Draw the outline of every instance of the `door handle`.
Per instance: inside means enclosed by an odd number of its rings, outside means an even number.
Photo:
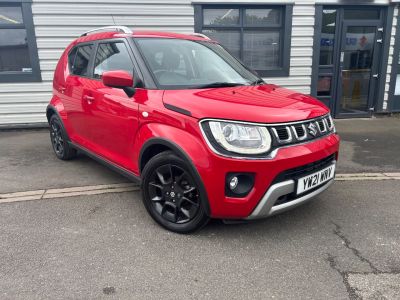
[[[66,90],[66,87],[61,86],[60,85],[59,90],[63,95]]]
[[[94,101],[94,97],[93,96],[85,95],[83,97],[84,101],[85,99],[89,104],[92,103]]]

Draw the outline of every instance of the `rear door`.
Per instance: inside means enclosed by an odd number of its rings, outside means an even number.
[[[88,110],[87,101],[83,98],[88,86],[91,81],[91,71],[91,58],[93,57],[94,49],[94,43],[88,44],[80,44],[71,50],[68,57],[68,64],[69,74],[66,79],[65,85],[63,88],[63,100],[65,108],[71,128],[70,133],[70,138],[75,142],[90,149],[91,143],[90,125],[86,117]]]
[[[128,44],[125,39],[112,39],[114,40],[99,41],[96,48],[96,53],[94,57],[93,72],[93,78],[88,86],[83,95],[87,102],[88,110],[85,117],[90,125],[90,138],[95,147],[95,152],[100,155],[113,162],[130,170],[134,168],[132,157],[132,151],[134,139],[138,128],[138,110],[137,93],[132,98],[128,97],[122,89],[108,87],[103,84],[101,78],[104,71],[123,70],[133,75],[134,71],[133,57]]]

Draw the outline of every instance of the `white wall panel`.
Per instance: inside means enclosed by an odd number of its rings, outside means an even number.
[[[32,8],[43,83],[0,84],[0,124],[40,122],[45,122],[44,106],[51,96],[53,72],[58,59],[67,45],[84,31],[100,26],[111,25],[115,22],[120,25],[125,25],[139,29],[163,30],[186,33],[193,32],[194,22],[192,0],[82,0],[33,0]],[[289,0],[281,3],[294,3],[293,12],[292,44],[290,62],[290,77],[266,78],[267,82],[275,83],[304,93],[310,93],[312,64],[315,9],[315,0]],[[279,3],[275,0],[255,0],[250,3]],[[220,3],[225,0],[201,0],[201,2]],[[246,2],[242,0],[226,0],[227,2]],[[374,0],[383,3],[388,3],[388,0]],[[336,2],[331,0],[325,0],[330,3]],[[394,60],[391,55],[388,60]],[[39,112],[43,109],[43,113]]]

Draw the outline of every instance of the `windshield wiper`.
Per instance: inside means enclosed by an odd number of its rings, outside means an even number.
[[[260,79],[258,79],[252,82],[251,85],[255,85],[264,84],[265,83],[263,79],[262,81],[261,77]]]
[[[212,83],[197,86],[194,88],[199,88],[199,89],[203,88],[226,87],[231,87],[245,85],[241,83],[223,82],[214,82]]]

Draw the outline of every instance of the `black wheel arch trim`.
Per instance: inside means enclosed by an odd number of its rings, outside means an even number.
[[[169,148],[187,163],[193,174],[202,194],[203,194],[205,198],[201,197],[201,200],[207,215],[210,216],[210,207],[207,192],[205,188],[202,180],[193,162],[187,153],[178,145],[174,142],[165,138],[161,138],[151,138],[145,142],[141,149],[139,156],[139,167],[140,173],[144,166],[142,164],[142,159],[143,155],[148,148],[155,145],[160,145],[165,146]]]
[[[51,111],[52,111],[57,114],[57,115],[60,119],[60,116],[57,110],[53,105],[49,104],[48,106],[47,104],[46,113],[46,117],[48,120],[49,122],[50,120],[48,116],[50,110]]]
[[[46,117],[48,118],[49,126],[50,124],[50,118],[48,117],[48,113],[49,111],[53,111],[57,116],[60,121],[62,129],[64,132],[66,136],[67,140],[67,142],[69,142],[71,141],[66,130],[65,129],[65,125],[64,127],[63,121],[58,111],[53,105],[49,104],[47,107],[46,112]]]

